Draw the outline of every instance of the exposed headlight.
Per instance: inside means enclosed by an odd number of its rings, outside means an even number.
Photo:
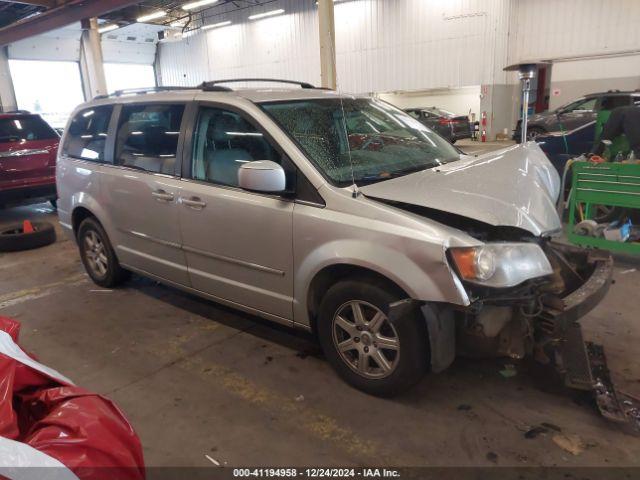
[[[544,252],[538,245],[531,243],[492,243],[477,247],[450,248],[452,258],[458,273],[463,280],[491,287],[509,287],[517,285],[526,280],[552,274],[553,270]]]

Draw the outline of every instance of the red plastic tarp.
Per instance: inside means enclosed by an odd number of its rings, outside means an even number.
[[[17,321],[0,316],[0,477],[12,478],[12,467],[23,466],[58,466],[72,476],[61,476],[60,478],[78,478],[82,480],[120,479],[125,480],[141,480],[145,479],[142,449],[138,436],[117,406],[106,398],[78,387],[61,374],[37,362],[34,357],[25,353],[17,344],[20,326]]]

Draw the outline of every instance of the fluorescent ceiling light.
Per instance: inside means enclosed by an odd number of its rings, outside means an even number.
[[[161,18],[167,15],[167,11],[157,11],[137,18],[136,22],[143,23],[147,21],[156,19]]]
[[[203,26],[202,29],[204,30],[222,27],[225,26],[229,25],[232,23],[229,19],[229,21],[225,21],[213,24]]]
[[[98,29],[98,33],[102,34],[116,29],[120,28],[120,26],[116,24],[109,24],[111,25],[106,25],[99,28]]]
[[[263,13],[252,15],[247,18],[250,20],[254,20],[262,18],[280,14],[285,12],[285,10],[283,9],[276,9],[278,10],[274,10]]]
[[[184,10],[191,10],[218,2],[220,0],[197,0],[199,1],[194,1],[186,4],[182,6],[183,11]]]

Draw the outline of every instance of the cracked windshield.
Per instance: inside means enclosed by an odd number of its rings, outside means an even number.
[[[336,185],[345,186],[355,183],[360,186],[404,175],[453,161],[459,159],[459,153],[452,145],[408,115],[384,103],[369,99],[346,99],[321,99],[268,103],[262,104],[262,108],[267,111],[302,148],[323,174]]]

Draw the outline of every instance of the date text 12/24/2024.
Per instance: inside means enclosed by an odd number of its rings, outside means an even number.
[[[338,479],[345,478],[400,478],[400,473],[398,470],[385,468],[304,468],[300,469],[294,468],[238,468],[233,470],[233,478],[304,478],[334,478]]]

